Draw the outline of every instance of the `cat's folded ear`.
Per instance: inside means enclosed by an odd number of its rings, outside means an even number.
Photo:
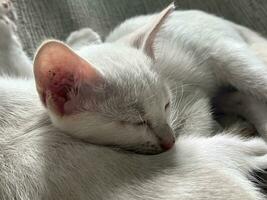
[[[155,38],[157,33],[161,30],[162,26],[164,23],[175,9],[175,7],[174,3],[170,4],[170,5],[157,15],[154,16],[151,22],[142,27],[128,35],[120,39],[120,43],[121,42],[127,43],[137,48],[141,49],[149,56],[153,59],[155,59],[155,56],[153,47]]]
[[[60,115],[65,115],[69,114],[74,111],[73,102],[75,98],[77,102],[77,95],[79,95],[79,91],[80,87],[84,84],[93,85],[99,83],[102,78],[99,72],[89,63],[85,60],[79,56],[65,44],[58,41],[52,40],[42,44],[37,53],[34,60],[34,72],[37,90],[41,99],[42,103],[50,110]]]

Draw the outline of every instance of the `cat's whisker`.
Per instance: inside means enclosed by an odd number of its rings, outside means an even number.
[[[184,92],[184,88],[182,84],[181,88],[182,92],[181,90],[181,96],[177,104],[177,108],[179,111],[181,103],[183,99]]]
[[[145,98],[144,101],[148,101],[155,97],[156,95],[157,94],[153,94],[150,96]]]
[[[194,98],[191,98],[183,107],[182,109],[179,109],[179,113],[183,113],[188,107],[193,101],[194,103]],[[194,97],[196,96],[195,94]]]
[[[140,112],[138,114],[141,121],[145,121],[144,120]]]
[[[181,85],[180,87],[178,83],[177,86],[171,88],[170,90],[172,94],[173,95],[177,95],[182,92],[176,88],[181,87],[183,87],[183,92],[190,92],[191,90],[192,89],[187,87],[196,86],[193,84],[181,84]]]

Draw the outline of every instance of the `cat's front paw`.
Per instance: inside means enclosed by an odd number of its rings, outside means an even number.
[[[1,17],[7,15],[12,9],[12,2],[9,0],[0,0],[0,15]]]

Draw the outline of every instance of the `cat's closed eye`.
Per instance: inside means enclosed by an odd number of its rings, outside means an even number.
[[[137,126],[150,126],[150,122],[146,120],[142,120],[144,121],[135,122],[133,123],[124,121],[120,121],[121,124],[131,124]]]
[[[170,102],[168,102],[165,106],[165,110],[167,110],[170,106]]]
[[[142,121],[134,123],[134,125],[139,126],[144,126],[149,125],[151,124],[147,121],[145,120],[143,121]]]

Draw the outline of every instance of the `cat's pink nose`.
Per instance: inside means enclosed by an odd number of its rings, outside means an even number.
[[[166,151],[169,150],[174,146],[175,142],[175,138],[173,137],[165,139],[163,139],[161,140],[160,145],[162,149]]]

